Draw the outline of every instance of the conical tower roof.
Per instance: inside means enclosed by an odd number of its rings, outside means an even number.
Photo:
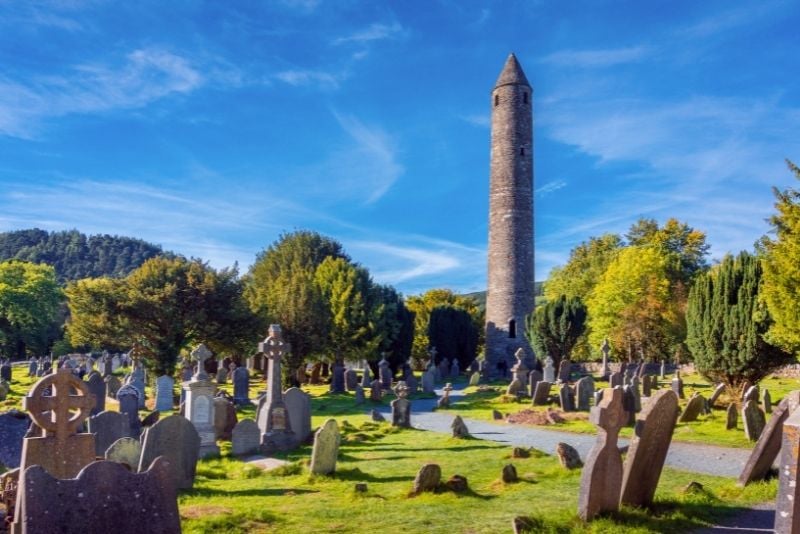
[[[499,76],[495,85],[495,88],[505,85],[511,85],[513,84],[531,87],[514,53],[510,53],[506,62]]]

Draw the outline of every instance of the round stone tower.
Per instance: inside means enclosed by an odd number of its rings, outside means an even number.
[[[490,376],[499,376],[515,362],[514,353],[521,347],[525,352],[528,367],[533,364],[533,353],[524,335],[524,319],[534,308],[533,174],[532,89],[513,52],[508,58],[491,94],[492,118],[491,144],[488,261],[488,281],[486,307],[486,370]]]

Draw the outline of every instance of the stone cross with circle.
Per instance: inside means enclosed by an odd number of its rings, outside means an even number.
[[[63,441],[77,432],[78,426],[90,415],[91,409],[95,407],[96,401],[95,395],[91,394],[86,384],[66,368],[62,368],[38,381],[24,398],[23,405],[37,425],[44,430],[46,436],[54,436],[58,441]],[[45,393],[49,387],[52,391],[51,396]]]
[[[197,361],[198,365],[197,373],[195,375],[196,379],[200,380],[208,378],[208,376],[205,370],[205,361],[211,358],[213,354],[205,345],[201,343],[192,351],[191,356],[192,360]]]

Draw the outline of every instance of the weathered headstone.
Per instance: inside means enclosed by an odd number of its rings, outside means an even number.
[[[583,463],[577,450],[573,447],[566,443],[559,442],[556,447],[556,454],[562,467],[569,469],[575,469],[583,466]]]
[[[315,434],[310,467],[311,473],[326,475],[335,472],[336,464],[338,457],[338,452],[341,439],[337,423],[335,419],[328,419]]]
[[[142,445],[139,439],[128,437],[122,437],[110,445],[106,450],[103,455],[107,461],[113,461],[124,464],[133,472],[137,472],[139,467],[141,457]]]
[[[94,436],[89,433],[77,433],[78,428],[88,416],[95,403],[94,396],[90,393],[86,384],[74,375],[69,369],[63,368],[54,373],[40,379],[23,399],[23,406],[35,424],[44,431],[44,437],[24,437],[20,468],[24,472],[28,467],[38,464],[46,471],[57,478],[71,478],[77,475],[80,470],[95,459],[95,447]]]
[[[469,431],[461,416],[457,415],[451,424],[452,436],[455,438],[465,438],[470,436]]]
[[[506,393],[507,396],[511,396],[516,397],[520,396],[524,391],[523,384],[518,378],[514,378],[511,382],[507,388]]]
[[[392,412],[392,425],[397,427],[410,428],[411,426],[411,402],[406,397],[407,391],[404,387],[400,387],[397,392],[398,398],[390,403]]]
[[[458,360],[454,358],[450,368],[450,377],[455,379],[459,377],[461,373],[459,364]]]
[[[353,369],[348,369],[345,373],[345,384],[347,391],[354,391],[356,386],[358,383],[358,376],[357,372]]]
[[[453,388],[451,383],[446,383],[442,389],[443,395],[437,400],[437,408],[448,408],[450,401],[449,395]]]
[[[556,379],[553,359],[548,355],[545,361],[545,365],[543,371],[543,381],[550,383],[554,383]]]
[[[609,377],[609,387],[619,387],[623,386],[623,373],[617,372],[613,372]]]
[[[331,365],[332,375],[329,387],[329,391],[332,393],[346,393],[345,370],[343,362],[337,360]]]
[[[219,386],[227,383],[228,374],[228,370],[222,365],[218,369],[216,375],[216,382]]]
[[[571,373],[571,362],[569,359],[565,359],[560,362],[559,367],[558,374],[558,378],[561,382],[565,383],[569,382]]]
[[[364,368],[361,383],[362,388],[370,388],[372,381],[371,371],[369,365],[365,365]]]
[[[439,464],[424,464],[416,475],[412,489],[412,495],[416,495],[425,492],[432,492],[438,489],[441,479],[441,469]]]
[[[121,387],[117,393],[117,399],[119,403],[119,412],[126,415],[128,419],[131,432],[133,436],[138,436],[141,429],[141,425],[138,414],[139,404],[139,391],[134,387],[128,384]]]
[[[536,390],[532,399],[532,405],[543,405],[549,402],[550,391],[552,383],[545,381],[539,381],[536,386]]]
[[[641,377],[642,389],[642,397],[649,397],[652,395],[652,391],[651,380],[649,375],[645,375]]]
[[[383,389],[382,384],[380,380],[377,379],[372,382],[370,390],[370,400],[376,402],[381,402],[382,398],[382,393]]]
[[[525,390],[521,392],[523,393],[527,392],[527,385],[529,369],[524,360],[526,356],[524,351],[520,348],[518,348],[514,355],[517,360],[511,370],[513,374],[514,380],[519,382],[520,386],[520,390]],[[516,391],[513,395],[519,395],[521,391]]]
[[[418,391],[418,382],[416,378],[413,374],[409,374],[406,378],[405,382],[409,392],[409,394],[416,394]]]
[[[715,405],[721,394],[725,391],[726,387],[724,383],[719,383],[715,388],[713,392],[708,401],[709,408],[714,408]]]
[[[769,390],[765,389],[762,395],[762,403],[763,411],[767,414],[772,414],[772,405],[771,396]]]
[[[529,390],[529,395],[532,399],[535,396],[536,386],[538,383],[542,381],[543,377],[542,373],[537,370],[532,370],[529,374],[528,378]]]
[[[479,372],[475,372],[470,375],[469,386],[473,387],[478,386],[480,382],[481,376]]]
[[[752,401],[758,403],[760,394],[759,387],[758,385],[753,385],[748,388],[744,393],[743,402]]]
[[[501,474],[501,480],[505,483],[513,483],[518,481],[518,476],[516,468],[513,464],[506,464],[503,468]]]
[[[132,437],[129,418],[126,414],[110,411],[104,411],[96,415],[89,417],[87,421],[87,431],[95,435],[95,450],[96,456],[102,457],[110,446],[119,439],[126,437]]]
[[[185,418],[179,415],[171,415],[161,420],[151,427],[147,428],[142,437],[142,451],[138,471],[143,472],[158,456],[163,456],[169,463],[171,477],[177,489],[192,489],[201,445],[201,439],[194,425]]]
[[[365,396],[363,387],[359,384],[355,389],[355,392],[354,396],[356,404],[363,404],[365,401]]]
[[[105,378],[107,396],[111,398],[116,398],[117,394],[122,385],[118,377],[112,375]]]
[[[105,410],[106,384],[98,372],[93,372],[89,374],[86,384],[90,393],[94,396],[96,401],[95,406],[91,411],[91,415],[95,415]]]
[[[144,531],[142,521],[146,522],[146,532],[153,534],[179,534],[181,529],[177,503],[176,490],[169,477],[169,462],[165,459],[160,459],[151,465],[147,471],[139,474],[130,472],[116,462],[95,462],[81,471],[75,479],[66,480],[54,478],[39,466],[30,467],[21,476],[19,491],[17,522],[20,531],[29,533],[64,532],[68,524],[68,532],[132,534]]]
[[[566,383],[562,383],[559,389],[559,402],[562,410],[566,412],[575,411],[575,398],[574,393],[571,387]]]
[[[765,413],[759,408],[757,400],[750,400],[746,401],[742,410],[742,417],[745,433],[747,437],[750,441],[757,441],[759,438],[766,424]]]
[[[237,423],[232,432],[232,454],[236,456],[242,456],[259,452],[261,433],[257,424],[253,419],[243,419]]]
[[[608,359],[610,348],[607,337],[605,338],[601,347],[602,358],[601,377],[605,378],[610,375],[610,371],[608,363]]]
[[[13,410],[0,414],[0,463],[8,468],[14,468],[19,467],[22,451],[23,440],[30,425],[30,419],[25,413],[17,410]]]
[[[311,400],[309,395],[298,388],[293,387],[286,390],[283,395],[283,400],[290,420],[290,424],[298,444],[304,443],[311,433]]]
[[[676,370],[675,376],[671,383],[671,388],[676,394],[681,399],[685,398],[684,392],[683,381],[680,376],[680,371]]]
[[[156,379],[156,400],[155,409],[161,412],[169,411],[173,409],[174,405],[173,396],[174,380],[171,376],[163,375]]]
[[[800,410],[795,410],[786,420],[783,425],[779,463],[779,478],[774,527],[775,532],[781,534],[800,534]]]
[[[637,418],[634,430],[634,435],[630,443],[624,466],[620,496],[620,503],[635,506],[649,507],[652,503],[655,492],[671,441],[679,408],[677,395],[671,390],[661,390],[654,394]]]
[[[726,430],[733,430],[737,428],[738,418],[738,412],[735,404],[732,402],[728,407],[726,413]]]
[[[268,380],[267,399],[263,409],[264,413],[264,422],[263,426],[260,418],[258,422],[262,432],[262,450],[267,453],[288,450],[294,447],[297,442],[282,394],[281,369],[283,355],[290,351],[290,346],[283,341],[282,331],[279,325],[274,324],[269,327],[268,336],[264,341],[259,344],[259,352],[263,352],[268,360]]]
[[[576,391],[577,409],[581,411],[589,411],[594,395],[595,389],[594,379],[590,376],[587,376],[578,380],[575,385]]]
[[[249,370],[245,367],[236,367],[231,374],[231,378],[233,385],[233,400],[234,404],[242,405],[246,405],[250,404],[249,394],[250,380],[250,375]]]
[[[383,389],[390,389],[392,381],[392,373],[389,362],[386,359],[387,354],[383,352],[382,359],[378,364],[379,370],[379,379]]]
[[[422,389],[424,393],[435,393],[435,376],[432,370],[428,369],[423,373],[422,378]]]
[[[703,396],[698,393],[694,393],[687,403],[686,407],[679,417],[678,422],[683,423],[692,422],[696,421],[699,415],[703,413],[706,401]]]
[[[641,411],[641,394],[639,389],[640,383],[640,379],[638,375],[631,376],[630,385],[630,390],[633,396],[634,402],[634,411],[637,413]]]
[[[756,480],[762,480],[766,478],[781,448],[781,433],[785,422],[797,409],[800,404],[800,391],[792,391],[783,398],[774,411],[771,418],[762,431],[755,446],[752,451],[738,480],[739,485],[744,486]],[[765,394],[769,393],[765,390]]]
[[[214,416],[214,431],[217,440],[228,441],[231,439],[233,429],[237,422],[237,416],[235,406],[230,400],[222,397],[214,397],[213,402],[214,406],[213,410]]]
[[[12,366],[7,362],[3,362],[5,363],[0,364],[0,378],[8,382],[12,382]]]
[[[584,521],[589,521],[599,513],[618,510],[623,471],[622,460],[617,444],[618,434],[626,419],[626,415],[622,405],[622,389],[605,389],[600,404],[592,408],[590,415],[590,421],[598,426],[597,441],[587,456],[581,479],[578,509],[578,514]]]

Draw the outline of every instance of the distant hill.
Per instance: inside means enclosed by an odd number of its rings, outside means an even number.
[[[486,291],[479,292],[475,292],[462,295],[468,297],[475,299],[478,303],[481,310],[485,310],[486,300]],[[534,287],[534,294],[538,303],[543,294],[543,282],[535,282]]]
[[[61,283],[89,277],[121,277],[128,274],[150,258],[161,255],[173,255],[163,251],[160,246],[137,239],[125,237],[105,235],[94,235],[88,236],[76,230],[53,232],[49,232],[39,229],[30,229],[0,233],[0,261],[16,259],[37,263],[45,263],[54,266],[58,278]]]

